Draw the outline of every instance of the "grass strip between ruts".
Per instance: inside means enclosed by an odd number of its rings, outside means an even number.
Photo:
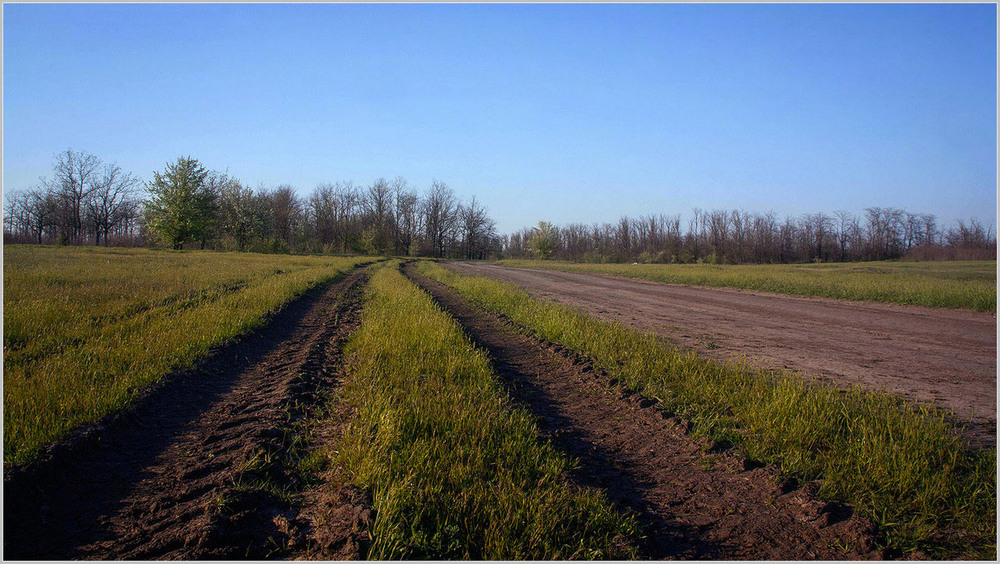
[[[905,551],[921,550],[933,557],[995,558],[996,550],[996,449],[974,451],[944,420],[942,413],[904,401],[885,393],[854,388],[846,390],[808,381],[795,374],[761,370],[738,364],[710,361],[667,345],[654,336],[614,323],[596,320],[567,307],[534,299],[517,286],[480,277],[462,275],[428,262],[418,264],[420,272],[457,290],[461,295],[490,311],[501,314],[545,340],[561,344],[594,358],[598,364],[640,394],[660,401],[661,408],[679,413],[694,423],[696,432],[733,445],[754,460],[777,463],[782,470],[807,480],[821,479],[820,495],[851,503],[884,530],[888,546]]]
[[[512,405],[492,373],[485,354],[473,346],[457,324],[391,264],[373,273],[359,327],[347,349],[351,374],[343,396],[358,411],[338,449],[338,458],[359,485],[373,492],[375,516],[369,559],[489,559],[522,560],[586,558],[634,558],[634,549],[626,539],[635,537],[635,521],[614,511],[600,491],[571,485],[564,476],[571,462],[542,440],[530,414]]]

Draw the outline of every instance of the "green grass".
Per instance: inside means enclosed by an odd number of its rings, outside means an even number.
[[[234,253],[156,251],[139,249],[75,248],[4,245],[4,466],[22,464],[37,456],[41,448],[82,424],[91,422],[126,405],[139,390],[174,370],[190,367],[209,350],[260,325],[266,316],[312,287],[341,276],[360,262],[372,259],[265,255]]]
[[[485,354],[474,348],[454,321],[437,307],[428,295],[406,280],[395,268],[388,265],[372,275],[361,325],[349,344],[351,375],[343,396],[357,411],[339,448],[338,461],[348,469],[356,483],[373,493],[376,516],[369,559],[494,559],[515,560],[636,557],[633,549],[623,540],[634,535],[634,521],[614,512],[600,492],[570,485],[564,477],[570,462],[540,439],[531,415],[511,405],[490,370]]]
[[[566,307],[536,300],[514,285],[458,274],[426,262],[419,264],[420,272],[448,285],[488,310],[503,314],[540,337],[591,356],[610,373],[646,397],[659,400],[662,409],[676,412],[695,423],[695,432],[732,445],[754,460],[777,464],[785,472],[806,480],[821,479],[821,495],[853,504],[885,532],[888,546],[905,551],[920,550],[935,557],[995,558],[996,550],[996,450],[974,451],[936,411],[910,404],[887,394],[854,388],[846,390],[810,382],[792,373],[774,373],[737,364],[713,362],[664,344],[655,337],[617,324],[596,320]]]
[[[570,272],[609,274],[669,283],[738,288],[793,294],[945,308],[963,308],[996,313],[996,297],[997,261],[877,262],[777,265],[641,264],[586,264],[552,261],[505,260],[498,264],[520,268],[540,268]]]

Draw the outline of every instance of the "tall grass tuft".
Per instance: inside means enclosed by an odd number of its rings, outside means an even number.
[[[339,449],[339,458],[360,485],[373,492],[376,516],[369,559],[509,559],[630,558],[636,555],[624,540],[634,534],[635,522],[616,513],[598,491],[571,486],[564,475],[571,463],[540,439],[531,415],[509,403],[492,374],[485,354],[472,346],[457,324],[395,269],[387,266],[375,273],[370,282],[362,324],[350,343],[352,375],[344,396],[358,411]]]
[[[138,249],[70,248],[6,245],[4,253],[4,466],[23,464],[37,456],[41,448],[80,425],[94,421],[126,405],[139,390],[171,371],[190,367],[210,349],[260,325],[266,316],[314,286],[341,276],[365,259],[200,252],[173,252]]]
[[[540,268],[570,272],[609,274],[651,280],[656,282],[750,289],[781,293],[943,308],[963,308],[996,313],[997,261],[904,262],[886,261],[873,262],[773,265],[646,264],[583,264],[553,261],[501,260],[502,265],[523,268]]]
[[[464,276],[426,262],[419,264],[420,272],[448,285],[488,310],[502,314],[541,337],[589,355],[608,371],[645,396],[659,400],[662,409],[674,411],[695,422],[695,432],[732,444],[754,460],[778,464],[783,471],[807,480],[822,479],[820,494],[853,504],[885,531],[888,546],[906,551],[921,550],[936,557],[968,556],[994,559],[996,552],[996,449],[974,451],[936,410],[906,402],[885,393],[854,388],[846,390],[811,382],[788,372],[771,372],[734,363],[719,363],[666,345],[654,336],[618,324],[597,320],[560,305],[536,300],[514,285],[478,277]]]

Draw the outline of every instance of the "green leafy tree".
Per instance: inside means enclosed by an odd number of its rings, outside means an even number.
[[[247,251],[254,240],[263,237],[269,209],[263,193],[255,193],[252,189],[245,187],[236,180],[226,178],[217,183],[221,186],[218,191],[219,211],[218,215],[222,234],[236,244],[236,249],[240,251]]]
[[[211,233],[214,220],[217,194],[206,181],[210,172],[195,159],[188,157],[179,157],[176,163],[168,164],[163,174],[154,171],[154,180],[146,185],[151,196],[145,207],[146,221],[149,228],[159,236],[163,243],[179,250],[187,242],[199,241],[203,249]]]
[[[555,248],[557,240],[557,235],[555,227],[549,222],[539,221],[538,226],[532,229],[529,244],[531,249],[537,257],[543,260],[550,258],[551,255]]]
[[[359,242],[359,247],[362,253],[369,255],[379,255],[383,254],[383,250],[380,246],[379,237],[381,231],[378,225],[373,225],[363,229]]]

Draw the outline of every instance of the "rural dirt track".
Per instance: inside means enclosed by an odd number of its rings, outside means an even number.
[[[405,272],[434,297],[438,304],[462,325],[476,344],[489,352],[495,370],[513,397],[537,415],[541,431],[559,448],[580,461],[572,476],[579,484],[602,489],[619,509],[637,514],[646,531],[638,546],[644,559],[725,559],[778,560],[883,558],[887,555],[875,550],[869,522],[855,517],[850,507],[816,499],[813,483],[801,487],[780,480],[774,467],[757,467],[720,449],[705,450],[687,436],[685,423],[652,407],[655,402],[622,391],[605,375],[558,346],[546,345],[516,332],[515,328],[463,300],[446,287],[407,268]]]
[[[358,271],[348,278],[296,301],[277,314],[267,326],[216,352],[196,369],[181,374],[153,389],[132,407],[55,446],[37,463],[6,473],[4,487],[4,557],[11,559],[260,559],[268,557],[338,559],[363,556],[367,541],[367,521],[371,519],[370,502],[363,492],[328,482],[306,484],[288,461],[298,434],[296,423],[308,419],[324,399],[318,391],[339,385],[342,345],[359,322],[360,298],[366,275]],[[336,433],[336,429],[312,429],[317,441]],[[267,484],[273,484],[293,495],[291,502]],[[325,421],[336,428],[337,414]]]
[[[320,480],[308,483],[295,467],[297,439],[308,430],[313,448],[337,437],[350,411],[341,405],[309,429],[302,428],[327,401],[321,390],[332,391],[344,381],[342,347],[359,322],[365,272],[358,273],[290,304],[261,329],[216,352],[194,370],[179,374],[148,392],[131,407],[53,446],[38,462],[6,472],[4,484],[4,557],[8,559],[128,559],[132,560],[277,558],[342,559],[364,557],[373,515],[367,493],[342,484],[335,467]],[[774,467],[756,467],[727,450],[699,444],[686,435],[686,423],[652,407],[652,402],[620,390],[611,379],[569,351],[522,336],[505,323],[460,299],[437,283],[419,280],[491,356],[501,379],[514,398],[536,414],[545,437],[581,462],[571,477],[581,484],[602,489],[619,508],[636,513],[647,528],[639,547],[646,558],[781,559],[859,559],[898,556],[877,552],[869,525],[846,506],[817,499],[814,486],[780,480]]]
[[[931,402],[953,412],[959,421],[969,424],[968,435],[977,444],[996,446],[997,318],[990,313],[838,300],[731,289],[665,284],[621,277],[528,269],[515,269],[480,263],[448,263],[448,267],[463,273],[484,276],[520,285],[533,295],[580,309],[586,313],[660,335],[669,342],[719,360],[745,357],[753,363],[769,368],[786,368],[841,385],[860,384],[870,389],[882,389],[919,402]]]

